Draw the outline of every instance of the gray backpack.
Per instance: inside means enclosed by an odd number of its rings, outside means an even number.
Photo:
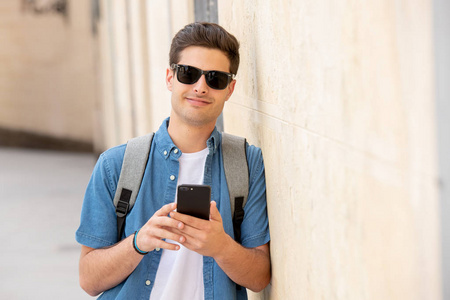
[[[118,241],[122,238],[126,216],[133,206],[135,202],[142,180],[148,159],[154,133],[134,138],[128,141],[125,152],[121,171],[114,199],[114,204],[116,208],[118,235]],[[248,197],[249,175],[248,164],[246,154],[246,139],[225,133],[222,133],[222,146],[223,160],[230,199],[231,210],[235,239],[239,244],[241,232],[240,228],[244,217],[244,207]]]

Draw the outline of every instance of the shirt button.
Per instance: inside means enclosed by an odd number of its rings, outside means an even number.
[[[173,180],[171,181],[175,180],[175,176],[173,175],[171,175],[170,178],[170,180]]]
[[[159,248],[154,249],[158,252],[159,250],[160,252],[160,248]]]
[[[174,152],[176,154],[180,151],[177,149],[175,149]]]
[[[146,280],[145,284],[148,286],[152,283],[151,282],[150,280]]]
[[[164,151],[164,155],[166,156],[168,152],[166,151]]]

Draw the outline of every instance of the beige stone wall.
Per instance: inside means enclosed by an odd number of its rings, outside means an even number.
[[[252,298],[289,299],[441,299],[436,156],[434,113],[432,38],[432,2],[423,0],[405,1],[376,0],[370,1],[230,1],[219,1],[219,22],[237,36],[241,43],[241,65],[235,93],[224,110],[225,131],[246,136],[250,142],[262,147],[265,159],[270,223],[273,280],[265,292]]]
[[[69,18],[65,19],[60,15],[52,14],[37,15],[21,9],[21,0],[0,2],[0,127],[10,129],[87,142],[91,142],[93,137],[93,111],[95,103],[95,76],[93,42],[91,28],[89,0],[69,1]]]

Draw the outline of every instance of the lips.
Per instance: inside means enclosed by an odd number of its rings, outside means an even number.
[[[185,99],[187,100],[187,102],[195,106],[206,106],[210,104],[211,102],[203,98],[189,97]]]

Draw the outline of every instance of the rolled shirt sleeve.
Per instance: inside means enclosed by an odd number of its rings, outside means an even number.
[[[241,235],[242,245],[245,247],[252,248],[266,244],[270,241],[270,236],[267,211],[266,194],[265,171],[261,149],[253,146],[247,146],[247,157],[249,168],[249,191],[247,203],[244,207],[244,219],[241,228]]]
[[[117,147],[112,148],[101,154],[95,166],[86,190],[82,208],[80,225],[76,233],[76,239],[78,243],[93,248],[100,248],[110,246],[118,242],[117,237],[117,218],[113,201],[116,187],[120,173],[125,148],[125,144]]]

